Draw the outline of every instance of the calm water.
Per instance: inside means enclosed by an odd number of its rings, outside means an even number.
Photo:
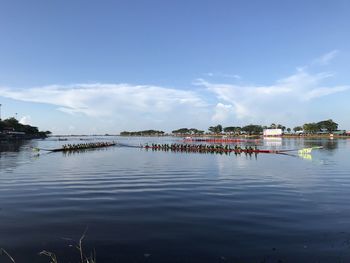
[[[324,149],[314,150],[311,156],[298,156],[259,154],[258,156],[160,152],[147,151],[135,148],[116,147],[73,154],[54,153],[37,155],[29,147],[55,148],[64,143],[82,142],[77,137],[64,142],[52,138],[45,140],[11,144],[1,143],[0,163],[0,247],[5,248],[18,262],[48,262],[47,258],[36,255],[43,249],[55,252],[61,262],[74,262],[78,257],[75,243],[87,228],[87,233],[84,242],[85,252],[96,250],[97,262],[350,262],[350,140],[270,140],[261,142],[261,148],[290,149],[323,145]],[[164,143],[176,140],[172,138],[85,138],[89,140],[112,140],[135,145],[146,142]],[[0,256],[0,262],[10,262],[4,257]]]

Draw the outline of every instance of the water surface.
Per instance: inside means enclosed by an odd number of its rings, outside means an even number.
[[[0,143],[0,247],[4,248],[19,262],[48,262],[47,258],[36,255],[43,249],[55,252],[61,261],[72,262],[79,257],[75,245],[83,232],[87,230],[84,244],[86,253],[95,250],[98,262],[350,262],[350,164],[349,160],[350,140],[309,140],[295,139],[262,141],[258,147],[274,149],[293,149],[312,146],[324,146],[324,149],[314,150],[311,157],[269,154],[249,155],[237,155],[160,152],[148,151],[135,148],[113,147],[72,154],[33,152],[31,147],[54,148],[66,143],[115,140],[132,145],[148,142],[162,143],[175,141],[175,138],[156,138],[82,137],[63,142],[53,138],[16,143]],[[5,258],[0,256],[0,262],[6,262]]]

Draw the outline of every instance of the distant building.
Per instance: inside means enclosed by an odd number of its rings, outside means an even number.
[[[319,131],[316,133],[321,135],[324,134],[329,134],[329,131],[327,129],[323,128],[321,128],[320,131]]]
[[[5,134],[12,135],[24,135],[27,133],[23,132],[11,131],[9,131]]]
[[[9,132],[13,132],[16,130],[12,127],[5,127],[4,129],[3,127],[2,133],[4,134],[8,134]]]
[[[282,129],[264,129],[263,134],[264,137],[277,137],[282,136],[283,132],[282,133]]]
[[[347,133],[346,130],[336,130],[338,131],[333,131],[333,134],[336,135],[345,135]]]
[[[3,134],[15,136],[20,135],[24,135],[27,133],[23,132],[15,131],[16,130],[12,127],[5,127],[2,132]]]

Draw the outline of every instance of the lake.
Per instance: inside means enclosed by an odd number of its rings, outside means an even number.
[[[335,140],[279,139],[260,140],[258,147],[264,149],[297,149],[313,146],[323,146],[323,149],[314,149],[312,154],[299,156],[295,151],[285,155],[277,154],[237,155],[166,152],[124,147],[112,147],[68,154],[60,153],[34,152],[31,147],[56,148],[63,144],[113,140],[126,144],[182,142],[180,139],[170,137],[160,138],[108,137],[69,137],[67,141],[59,141],[54,137],[42,140],[0,144],[0,245],[16,259],[16,263],[49,262],[47,257],[37,255],[42,250],[53,251],[61,262],[79,262],[79,254],[76,245],[82,235],[86,233],[83,242],[84,252],[88,255],[95,250],[97,262],[350,262],[350,139]],[[4,256],[0,256],[0,262],[11,262]]]

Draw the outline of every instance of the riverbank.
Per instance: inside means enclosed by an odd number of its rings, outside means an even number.
[[[305,134],[301,135],[283,135],[280,137],[285,138],[310,138],[321,139],[319,138],[332,139],[336,138],[339,139],[350,139],[350,135],[343,135],[325,134]]]

